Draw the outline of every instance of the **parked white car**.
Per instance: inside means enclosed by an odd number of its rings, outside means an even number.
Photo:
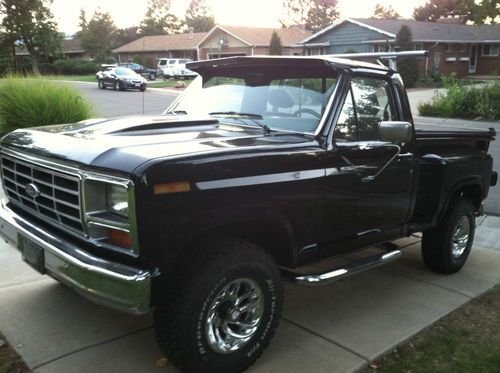
[[[186,68],[186,64],[193,61],[190,59],[177,59],[159,58],[157,67],[159,75],[163,75],[165,81],[166,80],[171,78],[178,79],[191,79],[195,78],[198,74]]]

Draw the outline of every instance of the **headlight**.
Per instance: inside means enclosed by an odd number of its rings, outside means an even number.
[[[126,218],[128,218],[129,213],[128,204],[128,192],[126,187],[120,185],[112,184],[108,184],[106,187],[106,198],[107,210],[110,212]]]

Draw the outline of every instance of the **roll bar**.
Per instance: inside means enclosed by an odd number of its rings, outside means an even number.
[[[410,58],[423,58],[428,56],[428,50],[419,50],[417,51],[397,51],[381,52],[359,53],[335,54],[327,55],[330,57],[337,58],[360,59],[375,59],[381,64],[382,64],[381,60],[388,60],[390,69],[397,70],[397,65],[396,61],[399,59]]]

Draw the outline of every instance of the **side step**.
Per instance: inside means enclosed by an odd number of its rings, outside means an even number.
[[[401,249],[394,249],[388,252],[367,257],[352,262],[332,269],[326,272],[311,274],[300,274],[286,269],[282,269],[282,274],[293,282],[302,285],[307,285],[311,286],[322,285],[348,277],[368,269],[374,268],[393,261],[401,257],[402,253]]]

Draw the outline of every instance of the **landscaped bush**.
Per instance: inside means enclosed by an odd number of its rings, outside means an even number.
[[[479,88],[471,88],[464,85],[455,80],[449,80],[445,82],[448,89],[447,94],[437,94],[430,103],[426,103],[419,105],[418,109],[420,115],[425,116],[487,120],[500,120],[500,83],[497,83]]]
[[[109,56],[110,57],[106,57],[103,62],[105,64],[115,64],[117,63],[117,59],[115,57]]]
[[[78,75],[91,74],[95,73],[98,69],[98,65],[92,61],[72,59],[59,59],[61,60],[56,60],[53,64],[59,73],[67,75]]]
[[[1,58],[0,59],[0,76],[2,76],[6,74],[11,72],[13,69],[14,64],[13,63],[13,59],[10,57],[3,57]]]
[[[65,84],[43,80],[43,78],[26,78],[10,76],[0,82],[0,136],[16,129],[36,126],[77,122],[91,117],[93,112],[91,104],[81,96],[77,90]]]

